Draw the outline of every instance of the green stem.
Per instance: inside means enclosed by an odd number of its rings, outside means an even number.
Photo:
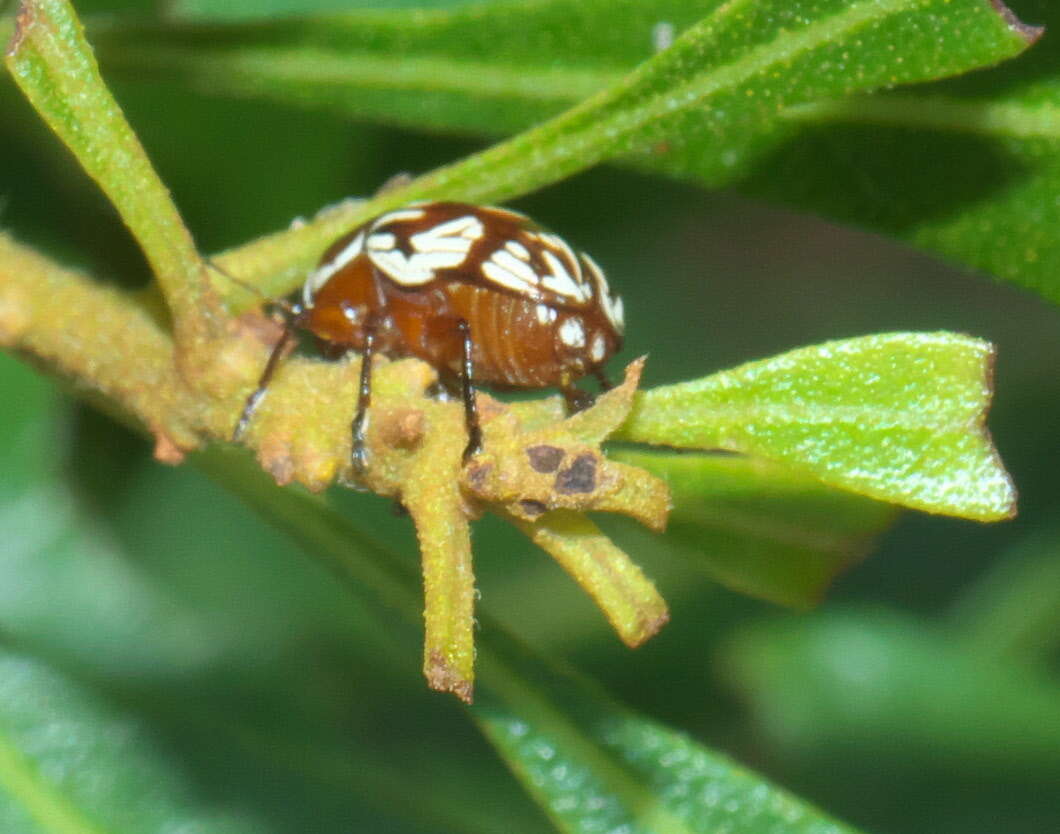
[[[670,619],[666,603],[650,581],[630,558],[582,514],[565,511],[554,511],[540,521],[530,522],[509,519],[538,546],[548,552],[589,595],[605,614],[623,642],[632,647],[639,646],[655,634]]]
[[[452,439],[461,437],[461,415],[436,412],[435,420],[449,418],[448,431],[435,428],[425,436],[423,449],[416,454],[418,464],[407,479],[401,498],[415,522],[420,547],[424,582],[424,673],[432,689],[451,692],[466,702],[471,703],[475,658],[474,635],[474,588],[470,528],[459,486],[461,446]]]
[[[202,320],[208,280],[191,235],[140,143],[102,79],[92,49],[85,38],[83,28],[70,4],[62,0],[25,0],[18,15],[16,29],[4,60],[11,74],[32,105],[103,190],[141,246],[167,300],[176,322],[178,336],[186,329],[183,325]]]
[[[214,449],[196,456],[196,463],[216,481],[248,503],[270,523],[289,533],[307,552],[332,569],[343,584],[390,633],[401,629],[413,643],[420,621],[421,604],[418,579],[398,555],[377,544],[327,506],[326,501],[297,490],[280,490],[246,457],[227,450]],[[478,701],[470,713],[488,736],[494,737],[515,721],[528,720],[545,726],[570,757],[581,761],[635,812],[653,825],[646,829],[684,834],[688,829],[656,802],[652,794],[632,773],[605,754],[579,721],[573,720],[557,704],[566,702],[564,691],[578,692],[578,701],[599,706],[608,697],[571,671],[557,668],[531,652],[487,615],[480,615]],[[600,716],[584,715],[586,725]],[[586,690],[595,696],[586,701]]]

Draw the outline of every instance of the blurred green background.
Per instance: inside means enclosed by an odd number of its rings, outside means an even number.
[[[991,431],[1021,494],[1018,520],[989,526],[907,513],[865,559],[842,576],[817,610],[799,615],[722,590],[681,553],[631,525],[602,521],[656,581],[673,609],[672,622],[649,644],[632,654],[619,643],[591,603],[550,560],[512,530],[488,518],[475,526],[476,569],[484,602],[511,630],[548,653],[568,659],[623,700],[750,765],[849,822],[875,832],[1046,832],[1060,829],[1060,684],[1056,681],[1060,591],[1060,495],[1055,487],[1060,448],[1060,315],[1030,293],[955,269],[889,240],[723,193],[710,193],[606,167],[518,201],[517,206],[594,255],[626,301],[629,336],[620,362],[647,352],[646,384],[679,381],[814,342],[887,330],[955,330],[987,338],[999,347]],[[546,831],[551,829],[452,699],[425,690],[417,657],[371,628],[331,577],[190,466],[169,468],[152,461],[149,445],[7,356],[0,356],[2,450],[0,576],[0,632],[8,644],[40,654],[145,718],[216,807],[282,831]],[[213,252],[279,228],[345,196],[368,194],[397,171],[424,172],[484,146],[470,139],[387,129],[272,104],[206,99],[174,85],[115,83],[113,88],[204,251]],[[143,284],[148,269],[116,215],[6,83],[0,89],[2,223],[20,240],[126,287]],[[348,513],[414,564],[418,558],[411,526],[375,496],[347,493],[339,497]],[[412,773],[438,794],[423,805],[403,802],[400,774]],[[141,5],[80,1],[80,13]]]

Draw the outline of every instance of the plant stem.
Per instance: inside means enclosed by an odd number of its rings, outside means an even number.
[[[188,229],[118,105],[101,78],[95,57],[72,6],[63,0],[26,0],[22,5],[5,61],[12,77],[40,115],[64,143],[116,207],[143,250],[170,307],[179,341],[188,338],[210,310],[209,280]]]

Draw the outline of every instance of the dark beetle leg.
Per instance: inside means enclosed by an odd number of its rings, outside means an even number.
[[[264,396],[274,373],[286,351],[294,339],[294,324],[290,321],[286,321],[280,337],[271,353],[259,380],[257,388],[247,399],[239,419],[232,434],[232,442],[239,442],[242,438],[256,409]]]
[[[473,345],[469,325],[465,320],[461,319],[456,323],[462,338],[462,358],[460,378],[461,384],[461,393],[464,405],[468,441],[462,456],[462,461],[466,465],[471,458],[482,451],[483,446],[476,402],[476,394],[473,384],[473,375],[472,352]]]
[[[560,390],[565,400],[568,415],[582,411],[593,405],[596,399],[596,395],[578,388],[568,379],[563,379],[560,385]],[[595,368],[592,373],[598,381],[603,392],[610,391],[613,387],[601,368]]]
[[[356,414],[351,426],[352,436],[351,463],[356,476],[362,477],[366,471],[368,459],[365,436],[368,420],[368,412],[371,402],[371,369],[375,346],[375,321],[369,321],[366,326],[364,337],[365,342],[363,352]]]
[[[574,386],[570,381],[565,379],[561,383],[559,387],[565,401],[568,415],[582,411],[590,407],[595,401],[595,396]]]

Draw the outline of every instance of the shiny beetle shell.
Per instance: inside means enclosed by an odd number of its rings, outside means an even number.
[[[465,321],[470,332],[475,382],[505,387],[532,388],[555,386],[567,389],[575,379],[599,369],[621,346],[624,323],[622,300],[611,295],[604,273],[588,255],[575,251],[559,237],[544,230],[522,215],[505,209],[448,202],[415,204],[383,214],[335,241],[304,285],[301,323],[319,338],[337,347],[363,350],[367,326],[373,329],[376,349],[392,356],[415,356],[450,374],[459,374],[462,348],[460,328]]]

